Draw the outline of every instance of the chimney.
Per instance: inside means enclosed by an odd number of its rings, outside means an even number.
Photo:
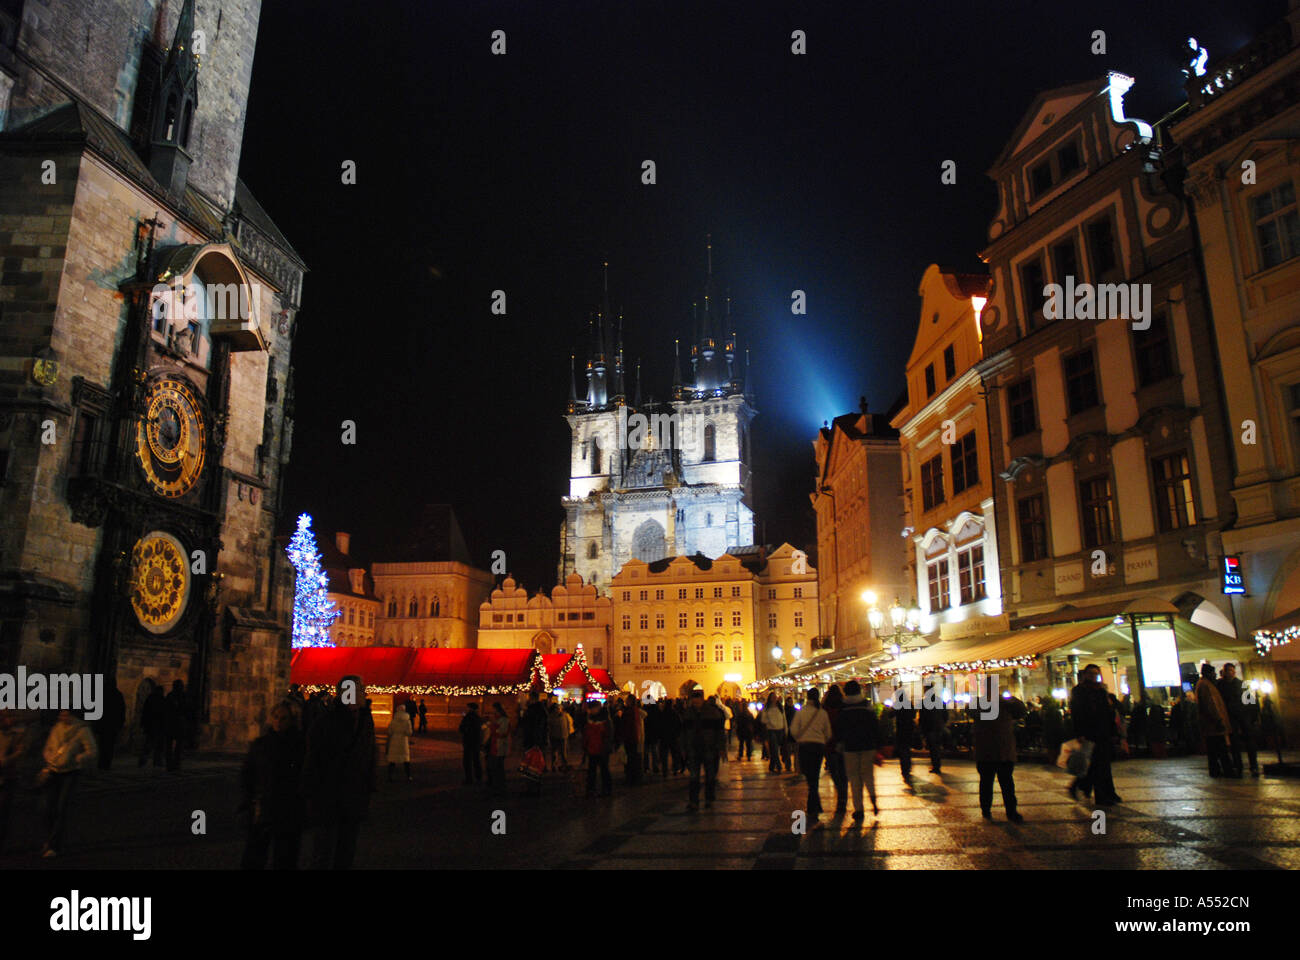
[[[335,544],[339,551],[346,556],[349,555],[350,538],[350,534],[345,532],[336,532],[335,537]]]

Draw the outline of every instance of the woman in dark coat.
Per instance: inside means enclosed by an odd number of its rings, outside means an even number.
[[[1024,818],[1018,813],[1013,774],[1017,753],[1015,734],[1015,723],[1026,716],[1026,707],[1017,697],[1009,696],[988,704],[987,708],[976,714],[973,734],[974,752],[979,779],[979,797],[982,815],[986,819],[992,819],[992,804],[993,782],[995,775],[999,784],[1008,820],[1018,823]],[[996,692],[996,684],[989,683],[992,691]]]
[[[270,852],[274,869],[297,869],[305,811],[301,790],[306,744],[298,725],[297,712],[288,702],[282,702],[272,709],[270,717],[271,730],[253,741],[241,772],[243,799],[240,810],[245,818],[248,835],[241,867],[245,869],[263,869]]]

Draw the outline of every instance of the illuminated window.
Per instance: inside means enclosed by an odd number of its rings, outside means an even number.
[[[683,599],[683,600],[687,598],[687,588],[680,588],[678,592],[678,599]]]
[[[733,610],[731,620],[733,628],[742,626],[742,612],[739,610]]]
[[[649,660],[648,646],[642,644],[639,648],[639,664],[648,664]]]
[[[713,598],[722,598],[723,594],[723,587],[715,587],[713,590]]]
[[[800,585],[793,588],[793,596],[796,598],[803,598],[803,589]]]
[[[622,664],[631,664],[631,647],[625,644],[622,648]]]
[[[700,663],[705,663],[705,646],[702,642],[695,645],[695,662]]]
[[[949,580],[949,570],[947,558],[932,562],[927,565],[931,612],[936,612],[948,609],[950,605]]]
[[[625,613],[622,617],[622,629],[625,631],[629,631],[631,628],[631,616]]]
[[[743,662],[743,649],[742,645],[737,643],[738,644],[733,644],[732,650],[733,660],[735,662]]]
[[[703,599],[704,595],[704,591],[702,587],[696,587],[694,593],[695,599]]]
[[[1261,269],[1266,269],[1300,254],[1300,225],[1293,182],[1288,180],[1266,193],[1255,197],[1250,201],[1260,259]]]
[[[731,596],[736,599],[742,595],[742,591],[740,586],[733,586],[731,589]]]
[[[688,647],[683,644],[678,646],[678,662],[684,664],[688,662]]]
[[[661,644],[655,646],[655,664],[664,664],[666,660],[666,655],[665,646]]]
[[[705,626],[705,615],[703,611],[697,611],[695,615],[695,625],[697,628],[701,628]]]
[[[958,566],[960,601],[962,605],[986,598],[986,590],[984,572],[984,553],[982,544],[978,544],[958,552]]]
[[[794,627],[798,628],[803,627],[803,612],[802,608],[796,608],[793,613]]]
[[[641,601],[646,601],[648,598],[648,590],[640,590],[637,598]]]
[[[661,612],[655,614],[655,626],[657,630],[663,630],[665,627],[665,615]]]
[[[714,645],[714,662],[724,662],[725,658],[724,648],[724,644],[718,643]]]
[[[769,629],[777,629],[778,614],[774,611],[770,611],[768,614],[768,625]]]
[[[639,629],[642,631],[648,630],[649,622],[648,614],[642,612],[638,617]]]
[[[624,602],[630,602],[631,592],[626,590],[622,592],[622,598]]]
[[[678,614],[678,623],[679,629],[685,629],[688,625],[688,615],[684,610]]]
[[[1156,498],[1156,507],[1159,527],[1162,532],[1196,525],[1196,517],[1188,456],[1184,451],[1152,460],[1152,468]]]
[[[1094,548],[1113,542],[1113,520],[1111,487],[1109,477],[1105,476],[1080,482],[1080,501],[1083,519],[1083,531],[1084,545],[1088,548]]]
[[[655,593],[655,600],[664,600],[664,589],[657,589]]]
[[[975,432],[972,430],[959,439],[950,449],[952,472],[952,487],[955,495],[979,483],[978,459]]]
[[[721,610],[715,610],[713,618],[713,623],[715,627],[719,627],[723,626],[724,615]]]

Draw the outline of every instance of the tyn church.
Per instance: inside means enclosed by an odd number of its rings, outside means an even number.
[[[674,376],[669,402],[642,403],[638,367],[633,396],[627,397],[621,315],[616,321],[610,314],[607,277],[602,307],[589,322],[584,396],[578,394],[576,370],[572,370],[566,417],[571,433],[569,494],[561,499],[566,515],[560,534],[559,582],[575,572],[606,594],[616,573],[633,557],[648,563],[668,557],[699,554],[711,558],[754,544],[755,517],[751,506],[750,424],[755,414],[747,351],[742,363],[737,351],[729,298],[722,304],[714,297],[710,245],[703,301],[693,311],[693,341],[689,348],[689,377],[683,378],[680,342],[675,343]]]

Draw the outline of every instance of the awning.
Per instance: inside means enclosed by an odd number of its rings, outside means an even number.
[[[1014,661],[1030,659],[1075,642],[1107,626],[1113,626],[1113,619],[1097,618],[1073,623],[1029,628],[986,637],[941,641],[929,647],[903,655],[885,666],[885,672],[927,672],[925,668],[933,668],[933,672],[959,672],[972,669],[999,669],[1004,666],[1015,665]]]
[[[779,674],[764,678],[759,678],[746,685],[746,689],[760,689],[770,686],[792,686],[804,679],[808,679],[828,672],[840,664],[859,659],[855,648],[827,651]]]
[[[546,671],[548,687],[552,689],[559,687],[575,687],[582,688],[586,694],[595,691],[610,692],[616,689],[608,670],[589,667],[583,650],[579,649],[572,654],[550,654],[542,655],[543,665]]]
[[[378,693],[407,693],[427,695],[485,695],[519,693],[544,685],[547,679],[540,655],[534,649],[506,650],[382,647],[301,648],[292,654],[290,681],[306,688],[333,688],[344,675],[360,676],[368,691]]]

